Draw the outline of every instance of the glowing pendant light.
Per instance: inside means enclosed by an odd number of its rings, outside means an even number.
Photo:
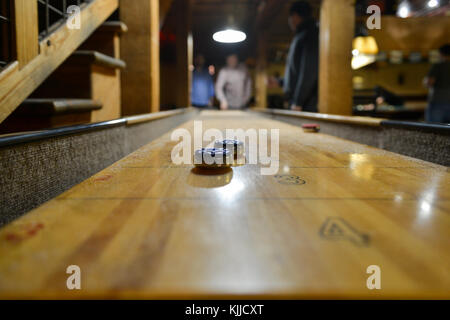
[[[245,33],[241,31],[236,28],[234,28],[235,22],[234,24],[234,19],[232,15],[231,14],[228,18],[228,26],[226,29],[216,32],[213,34],[213,38],[216,42],[225,43],[238,43],[244,41],[247,37]]]
[[[352,62],[352,68],[355,70],[363,67],[375,62],[377,54],[379,53],[379,49],[376,40],[373,36],[368,35],[368,31],[363,25],[357,26],[357,36],[353,39],[352,54],[353,55]]]
[[[379,51],[377,43],[374,37],[372,36],[359,36],[353,39],[353,50],[357,51],[357,53],[361,54],[374,55],[378,54]]]
[[[236,43],[244,41],[246,39],[246,35],[244,32],[236,30],[231,29],[227,29],[225,30],[219,31],[213,34],[213,39],[218,42],[223,43]]]

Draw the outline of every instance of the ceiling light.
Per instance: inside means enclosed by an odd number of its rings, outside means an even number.
[[[373,36],[360,36],[353,39],[353,52],[352,50],[353,55],[363,54],[374,55],[378,54],[379,51],[378,46],[376,40]]]
[[[401,3],[398,9],[397,15],[402,18],[407,18],[409,15],[410,11],[409,6],[407,2],[402,2],[404,3]]]
[[[371,55],[359,54],[358,56],[354,56],[352,59],[351,64],[353,70],[359,69],[370,64],[374,63],[376,60],[376,56]]]
[[[223,43],[236,43],[244,41],[246,39],[246,35],[244,32],[236,30],[231,29],[227,29],[225,30],[219,31],[213,34],[213,39],[218,42]]]
[[[427,4],[428,7],[430,8],[434,8],[438,6],[439,5],[439,1],[437,0],[429,0]]]

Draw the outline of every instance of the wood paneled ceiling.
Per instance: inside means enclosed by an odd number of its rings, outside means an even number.
[[[244,58],[251,55],[251,51],[253,32],[252,28],[255,22],[259,4],[263,1],[257,0],[194,0],[192,15],[192,29],[194,40],[194,49],[195,53],[201,53],[205,55],[209,63],[220,65],[224,63],[224,56],[232,52],[237,52]],[[238,44],[222,44],[215,42],[212,38],[213,33],[229,26],[229,17],[233,17],[236,28],[240,29],[247,33],[248,38],[245,42]]]
[[[267,29],[268,40],[271,52],[280,49],[286,51],[293,34],[288,27],[287,20],[290,4],[296,0],[193,0],[192,21],[192,27],[194,39],[195,52],[204,54],[209,62],[220,65],[224,63],[224,57],[231,52],[236,52],[240,54],[243,59],[249,58],[255,56],[256,41],[257,33],[261,31],[256,27],[258,19],[259,19],[264,11],[264,6],[269,6],[274,12],[273,16],[266,17],[269,23]],[[248,39],[244,42],[240,44],[220,44],[213,41],[212,38],[213,33],[228,26],[231,15],[234,19],[236,26],[247,33]],[[309,0],[316,12],[319,12],[320,0]]]
[[[283,59],[288,49],[290,41],[293,36],[288,26],[287,21],[290,4],[296,0],[183,0],[182,1],[192,1],[192,29],[194,40],[194,50],[196,54],[201,53],[206,57],[208,63],[218,65],[222,65],[226,55],[232,52],[236,52],[240,54],[243,59],[255,57],[256,51],[256,39],[258,34],[261,30],[255,27],[264,12],[264,7],[270,8],[268,18],[266,16],[269,58],[272,62]],[[238,44],[222,44],[215,42],[212,38],[213,33],[228,26],[230,17],[233,17],[236,27],[246,32],[248,37],[245,42]],[[308,0],[313,8],[314,14],[318,19],[320,8],[321,0]],[[418,7],[418,2],[428,2],[425,0],[411,0],[411,3],[414,8]],[[358,0],[358,4],[365,6],[374,0]],[[401,1],[399,0],[385,0],[388,1]],[[179,0],[173,0],[174,3]]]

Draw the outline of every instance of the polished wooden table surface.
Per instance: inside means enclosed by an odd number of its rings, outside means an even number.
[[[0,296],[8,298],[234,298],[450,298],[450,175],[447,168],[322,134],[304,133],[300,128],[250,113],[204,111],[195,120],[203,120],[203,128],[280,128],[280,169],[276,176],[260,175],[260,165],[243,165],[220,175],[199,175],[188,165],[176,166],[171,161],[170,153],[176,142],[170,141],[170,132],[0,230]],[[66,267],[77,264],[81,269],[82,290],[68,290]],[[377,264],[381,270],[381,290],[368,290],[366,268]],[[192,131],[193,120],[180,126]]]

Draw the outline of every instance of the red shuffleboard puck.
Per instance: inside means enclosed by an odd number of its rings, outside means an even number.
[[[303,124],[302,127],[305,132],[319,132],[320,130],[320,126],[318,124],[310,123],[308,124]]]

